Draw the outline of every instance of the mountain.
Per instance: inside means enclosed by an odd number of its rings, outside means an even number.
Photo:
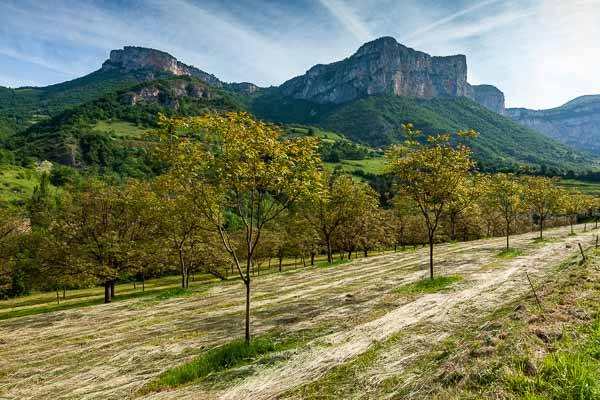
[[[136,174],[141,171],[149,172],[147,167],[140,166],[145,155],[143,149],[145,145],[143,135],[156,125],[157,115],[161,113],[168,116],[183,115],[199,115],[210,111],[223,112],[245,110],[244,99],[232,92],[211,86],[196,78],[188,76],[172,76],[164,79],[144,82],[124,90],[113,92],[98,99],[66,110],[47,120],[40,122],[13,136],[10,141],[11,147],[23,157],[34,157],[41,160],[48,160],[71,166],[92,166],[105,167],[121,173]]]
[[[516,166],[521,164],[550,166],[560,170],[568,169],[579,170],[588,168],[592,161],[590,157],[574,150],[490,110],[465,97],[454,99],[443,98],[423,99],[385,94],[366,97],[342,104],[324,104],[283,97],[275,93],[257,98],[253,104],[253,111],[263,118],[274,121],[312,125],[343,134],[349,139],[377,147],[384,147],[392,143],[404,140],[401,124],[411,122],[427,134],[454,133],[460,130],[473,129],[481,133],[475,140],[469,140],[469,144],[473,149],[474,155],[487,170],[499,169]]]
[[[284,96],[320,103],[330,103],[339,104],[370,96],[382,94],[413,97],[420,99],[445,98],[451,99],[466,97],[498,113],[502,113],[504,109],[504,94],[492,85],[471,86],[467,81],[467,65],[466,56],[460,55],[437,57],[404,46],[391,37],[383,37],[362,45],[352,56],[340,61],[325,65],[321,64],[315,65],[304,74],[285,82],[279,89]]]
[[[503,92],[496,87],[491,85],[474,85],[473,88],[474,95],[473,100],[483,106],[499,114],[503,115],[506,113],[505,106],[505,97]]]
[[[546,110],[532,110],[524,108],[510,108],[506,110],[506,114],[516,121],[556,140],[581,150],[585,150],[600,155],[600,95],[590,95],[577,98],[559,107]]]
[[[301,124],[341,134],[360,144],[379,147],[402,141],[401,123],[412,122],[427,134],[452,133],[462,129],[475,129],[482,135],[470,143],[480,163],[488,169],[514,167],[519,164],[544,164],[559,170],[589,170],[590,158],[504,117],[504,94],[492,85],[470,85],[467,80],[466,56],[434,57],[399,44],[393,38],[385,37],[365,44],[353,55],[336,63],[315,66],[304,75],[291,79],[279,87],[261,88],[250,83],[225,83],[212,74],[181,62],[167,53],[149,48],[129,47],[112,51],[99,70],[76,80],[42,88],[0,89],[0,129],[12,134],[9,144],[23,163],[29,158],[46,159],[73,166],[97,166],[130,175],[149,173],[144,153],[143,133],[155,125],[157,112],[169,115],[195,115],[210,111],[244,110],[279,124]]]
[[[255,95],[262,89],[251,83],[224,83],[213,75],[182,63],[167,53],[155,49],[127,46],[120,50],[112,50],[108,59],[103,63],[101,68],[83,77],[66,82],[44,87],[25,87],[13,89],[0,86],[0,133],[3,125],[8,133],[13,133],[57,114],[69,108],[95,100],[109,93],[129,88],[139,83],[174,76],[189,76],[197,78],[214,87],[221,88],[245,95]]]

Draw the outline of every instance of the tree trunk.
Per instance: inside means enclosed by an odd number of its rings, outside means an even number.
[[[60,300],[58,288],[56,290],[56,296],[57,304],[60,304]]]
[[[542,218],[540,218],[540,240],[543,240],[543,231],[544,219]]]
[[[326,238],[327,246],[327,252],[328,262],[329,264],[333,263],[332,249],[331,240],[329,236]]]
[[[510,224],[507,224],[506,227],[506,249],[508,250],[510,248],[509,244],[510,228]]]
[[[306,268],[306,260],[304,254],[302,254],[301,258],[303,265],[304,268]]]
[[[570,220],[570,224],[571,234],[575,233],[574,232],[573,225],[573,219],[571,216]]]
[[[110,295],[111,299],[115,297],[115,280],[112,280],[110,283]]]
[[[352,250],[349,250],[348,253],[348,260],[351,260],[352,258]]]
[[[186,288],[186,275],[187,275],[186,271],[185,262],[183,257],[183,253],[181,249],[181,248],[177,251],[179,252],[179,256],[181,275],[181,286],[182,288]]]
[[[63,294],[62,298],[65,299],[66,299],[66,289],[67,288],[63,287]]]
[[[246,278],[244,282],[246,286],[246,304],[245,327],[245,341],[246,345],[250,345],[250,301],[251,279],[250,275],[251,259],[251,255],[249,255],[247,260],[246,271]]]
[[[311,266],[314,266],[315,254],[316,253],[312,252],[310,254],[310,262]]]
[[[104,285],[104,290],[105,288],[104,295],[104,303],[110,303],[111,301],[110,284],[109,282],[105,282]]]
[[[278,269],[281,274],[282,271],[282,261],[283,257],[281,253],[279,254],[278,265]]]
[[[145,292],[145,278],[143,274],[142,275],[142,291]]]
[[[190,273],[188,272],[187,274],[186,272],[185,288],[189,288],[189,283]]]
[[[368,257],[368,250],[366,247],[362,250],[364,251],[364,256],[365,258]]]
[[[433,280],[434,276],[433,265],[434,243],[434,238],[433,234],[430,233],[429,236],[430,257],[430,279]]]

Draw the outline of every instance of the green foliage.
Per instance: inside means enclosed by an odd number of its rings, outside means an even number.
[[[102,97],[62,112],[51,118],[40,122],[19,133],[10,141],[11,147],[17,150],[19,157],[35,157],[42,160],[49,160],[64,164],[99,168],[99,173],[114,171],[121,175],[137,177],[145,177],[153,173],[146,155],[147,144],[138,137],[133,137],[132,132],[140,132],[156,126],[159,113],[169,116],[202,114],[208,111],[227,111],[243,109],[244,105],[240,97],[223,90],[211,88],[201,81],[190,77],[176,77],[167,79],[145,82],[125,90],[109,92]],[[134,100],[135,96],[144,91],[158,91],[159,95],[146,101]],[[119,131],[125,126],[130,129],[122,134],[104,129],[114,123]]]
[[[473,149],[474,157],[479,161],[481,170],[491,170],[510,167],[515,169],[517,164],[537,165],[542,164],[560,169],[569,169],[580,170],[589,167],[590,158],[534,131],[524,127],[465,98],[423,100],[406,97],[381,95],[369,97],[340,105],[311,103],[306,101],[290,99],[271,94],[255,100],[251,109],[261,117],[280,122],[289,123],[311,124],[343,134],[351,140],[376,146],[382,146],[401,141],[405,138],[402,133],[401,124],[411,122],[419,129],[430,135],[472,129],[481,133],[476,141],[465,140]]]
[[[208,351],[193,361],[168,370],[162,374],[154,381],[144,388],[145,393],[173,388],[179,386],[193,382],[199,379],[203,378],[212,373],[219,372],[250,363],[264,355],[289,348],[290,344],[278,342],[270,337],[260,337],[255,339],[247,345],[243,340],[236,340],[214,349]]]
[[[398,293],[433,293],[445,288],[453,284],[462,280],[462,276],[456,275],[451,276],[446,276],[436,277],[432,279],[426,278],[410,284],[399,287],[396,291]]]
[[[506,248],[500,252],[496,255],[497,257],[506,258],[511,258],[521,256],[523,253],[523,251],[519,249],[513,248]]]

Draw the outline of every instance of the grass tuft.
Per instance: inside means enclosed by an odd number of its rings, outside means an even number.
[[[437,277],[433,279],[426,278],[416,282],[406,285],[400,287],[395,290],[398,293],[433,293],[445,288],[453,284],[462,280],[462,276],[456,275],[446,276]]]
[[[179,386],[191,383],[206,377],[210,374],[223,371],[248,364],[261,357],[269,353],[286,350],[294,346],[294,343],[288,343],[276,341],[271,337],[260,337],[253,339],[248,346],[243,339],[233,341],[221,346],[208,351],[192,361],[182,365],[169,369],[163,373],[154,381],[142,389],[142,393],[147,393],[166,390]]]
[[[506,248],[500,252],[495,256],[505,258],[511,258],[520,256],[524,253],[521,249],[511,248]]]

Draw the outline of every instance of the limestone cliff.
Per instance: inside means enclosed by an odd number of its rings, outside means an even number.
[[[355,54],[345,60],[325,65],[320,64],[313,67],[304,75],[289,80],[280,87],[283,94],[291,97],[323,103],[341,103],[376,94],[387,94],[428,99],[435,98],[454,98],[462,96],[473,98],[473,89],[467,82],[467,68],[466,57],[462,55],[443,57],[433,57],[425,53],[408,48],[390,37],[383,37],[362,45]]]
[[[557,108],[545,110],[533,110],[522,108],[510,108],[505,111],[512,119],[559,141],[578,149],[585,150],[600,154],[600,95],[579,97]]]
[[[505,98],[504,93],[494,86],[490,85],[473,85],[474,96],[474,100],[481,105],[487,108],[500,114],[505,114]]]
[[[251,83],[246,82],[240,83],[227,83],[223,82],[213,75],[195,67],[184,64],[171,55],[165,52],[148,48],[131,46],[127,46],[119,50],[112,50],[108,60],[104,62],[102,69],[120,68],[126,71],[145,70],[171,74],[179,76],[191,76],[199,79],[214,87],[225,88],[241,93],[250,95],[261,91],[259,87]]]

